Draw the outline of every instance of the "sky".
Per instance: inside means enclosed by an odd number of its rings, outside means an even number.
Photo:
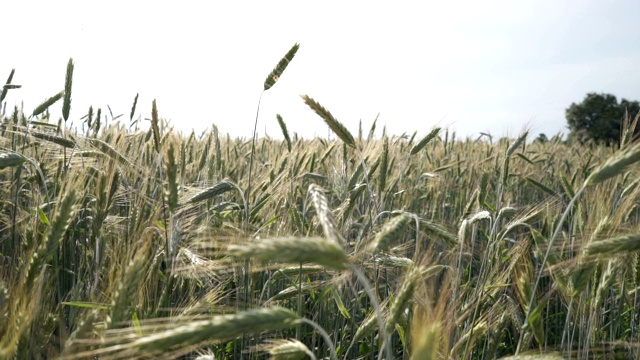
[[[216,125],[221,133],[250,139],[265,78],[293,44],[300,43],[299,51],[276,85],[262,95],[258,123],[258,136],[282,137],[275,115],[281,114],[290,132],[306,138],[328,135],[326,124],[302,102],[300,95],[306,94],[318,101],[355,135],[361,120],[365,135],[378,115],[377,136],[385,125],[388,134],[426,134],[435,126],[447,128],[461,137],[477,137],[482,131],[497,136],[515,136],[526,127],[533,135],[567,133],[564,110],[574,102],[580,102],[588,92],[607,93],[631,100],[640,100],[640,38],[637,24],[640,17],[640,1],[537,0],[533,1],[250,1],[108,1],[10,1],[2,5],[2,54],[0,58],[0,83],[16,68],[13,82],[23,88],[11,91],[5,100],[9,108],[18,105],[29,115],[40,102],[64,89],[65,71],[70,57],[75,62],[70,121],[79,126],[90,105],[107,112],[107,104],[127,125],[134,97],[140,93],[135,118],[150,118],[152,101],[156,100],[160,117],[167,118],[176,131],[200,134]],[[55,122],[61,115],[61,103],[50,108]]]

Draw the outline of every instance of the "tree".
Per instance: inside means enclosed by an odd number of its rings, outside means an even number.
[[[569,136],[581,142],[584,142],[591,139],[597,142],[603,142],[607,144],[619,144],[621,135],[621,131],[626,114],[632,119],[637,115],[640,110],[640,103],[637,101],[629,101],[622,98],[619,104],[614,95],[608,94],[603,94],[589,93],[580,104],[572,103],[570,107],[566,109],[566,119],[571,132]]]
[[[536,139],[535,138],[534,142],[539,142],[543,144],[548,142],[549,140],[546,134],[542,133],[540,133]]]

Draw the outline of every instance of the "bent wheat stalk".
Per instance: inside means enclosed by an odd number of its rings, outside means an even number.
[[[297,42],[285,55],[267,77],[264,83],[264,89],[261,94],[258,103],[252,139],[252,146],[250,158],[249,173],[248,186],[246,192],[246,199],[250,202],[253,163],[254,161],[255,146],[257,129],[257,125],[261,100],[264,92],[268,90],[278,81],[280,77],[294,57],[299,48],[299,44]],[[245,224],[248,225],[249,219],[249,208],[245,206]]]

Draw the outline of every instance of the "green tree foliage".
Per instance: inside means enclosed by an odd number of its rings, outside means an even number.
[[[632,119],[640,110],[640,104],[636,101],[629,101],[623,98],[619,103],[614,95],[606,94],[588,93],[581,103],[572,103],[570,107],[566,109],[566,118],[570,132],[570,138],[574,139],[583,143],[589,140],[611,144],[619,144],[621,136],[621,131],[626,114]]]
[[[542,133],[541,132],[535,140],[535,142],[539,142],[543,144],[548,142],[549,140],[546,134]]]

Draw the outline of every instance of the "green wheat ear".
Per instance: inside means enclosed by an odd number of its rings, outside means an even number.
[[[130,122],[134,120],[133,119],[135,112],[139,96],[139,93],[137,93],[134,99],[134,100],[130,114]]]
[[[303,101],[322,118],[332,131],[347,145],[356,149],[355,140],[353,136],[344,125],[334,118],[332,114],[313,99],[307,95],[301,95]]]
[[[32,117],[39,115],[49,108],[52,105],[59,100],[64,96],[64,91],[62,91],[42,102],[37,108],[33,110]]]
[[[299,44],[297,42],[285,55],[278,63],[272,71],[265,80],[264,85],[264,89],[265,91],[271,88],[278,80],[290,62],[294,57],[296,53],[299,48]]]
[[[266,262],[301,263],[305,263],[309,262],[337,270],[343,270],[347,269],[349,260],[347,255],[338,243],[317,237],[287,237],[285,238],[276,238],[262,239],[258,242],[242,244],[232,244],[227,247],[227,254],[239,258],[256,260]]]
[[[213,186],[203,190],[186,200],[186,203],[196,203],[213,198],[216,196],[223,194],[232,190],[235,188],[235,185],[228,180],[225,179]]]
[[[16,153],[11,152],[7,153],[0,153],[0,169],[21,165],[23,163],[27,160],[23,155]]]
[[[152,113],[151,126],[154,143],[154,145],[156,152],[159,152],[160,144],[159,123],[158,112],[156,104],[156,100],[154,99],[152,103]]]
[[[410,223],[412,216],[407,213],[402,213],[400,215],[390,219],[386,222],[382,229],[377,235],[374,241],[371,245],[371,248],[373,252],[383,251],[387,249],[393,241],[397,240],[406,226]]]
[[[419,152],[433,139],[438,135],[441,129],[442,128],[436,127],[428,134],[423,138],[410,150],[410,154],[413,155]]]
[[[178,205],[178,190],[177,173],[178,167],[176,164],[176,160],[174,143],[170,142],[167,154],[166,170],[167,178],[167,187],[165,195],[167,199],[167,203],[169,208],[171,212],[175,211]]]
[[[71,93],[73,73],[74,67],[74,63],[72,58],[70,58],[67,67],[64,96],[63,105],[62,112],[63,110],[63,117],[66,123],[67,119],[68,121],[69,116],[71,100]]]
[[[0,102],[4,101],[5,98],[7,94],[8,90],[21,88],[21,85],[10,84],[12,83],[13,77],[15,73],[15,69],[12,69],[12,70],[5,84],[2,88],[2,92],[0,94]]]
[[[637,143],[631,147],[624,149],[616,156],[609,159],[591,174],[585,181],[583,186],[600,183],[625,171],[629,167],[640,160],[640,143]]]
[[[291,140],[289,135],[288,130],[284,121],[280,114],[276,114],[276,117],[278,122],[281,129],[287,145],[288,151],[291,152]]]

